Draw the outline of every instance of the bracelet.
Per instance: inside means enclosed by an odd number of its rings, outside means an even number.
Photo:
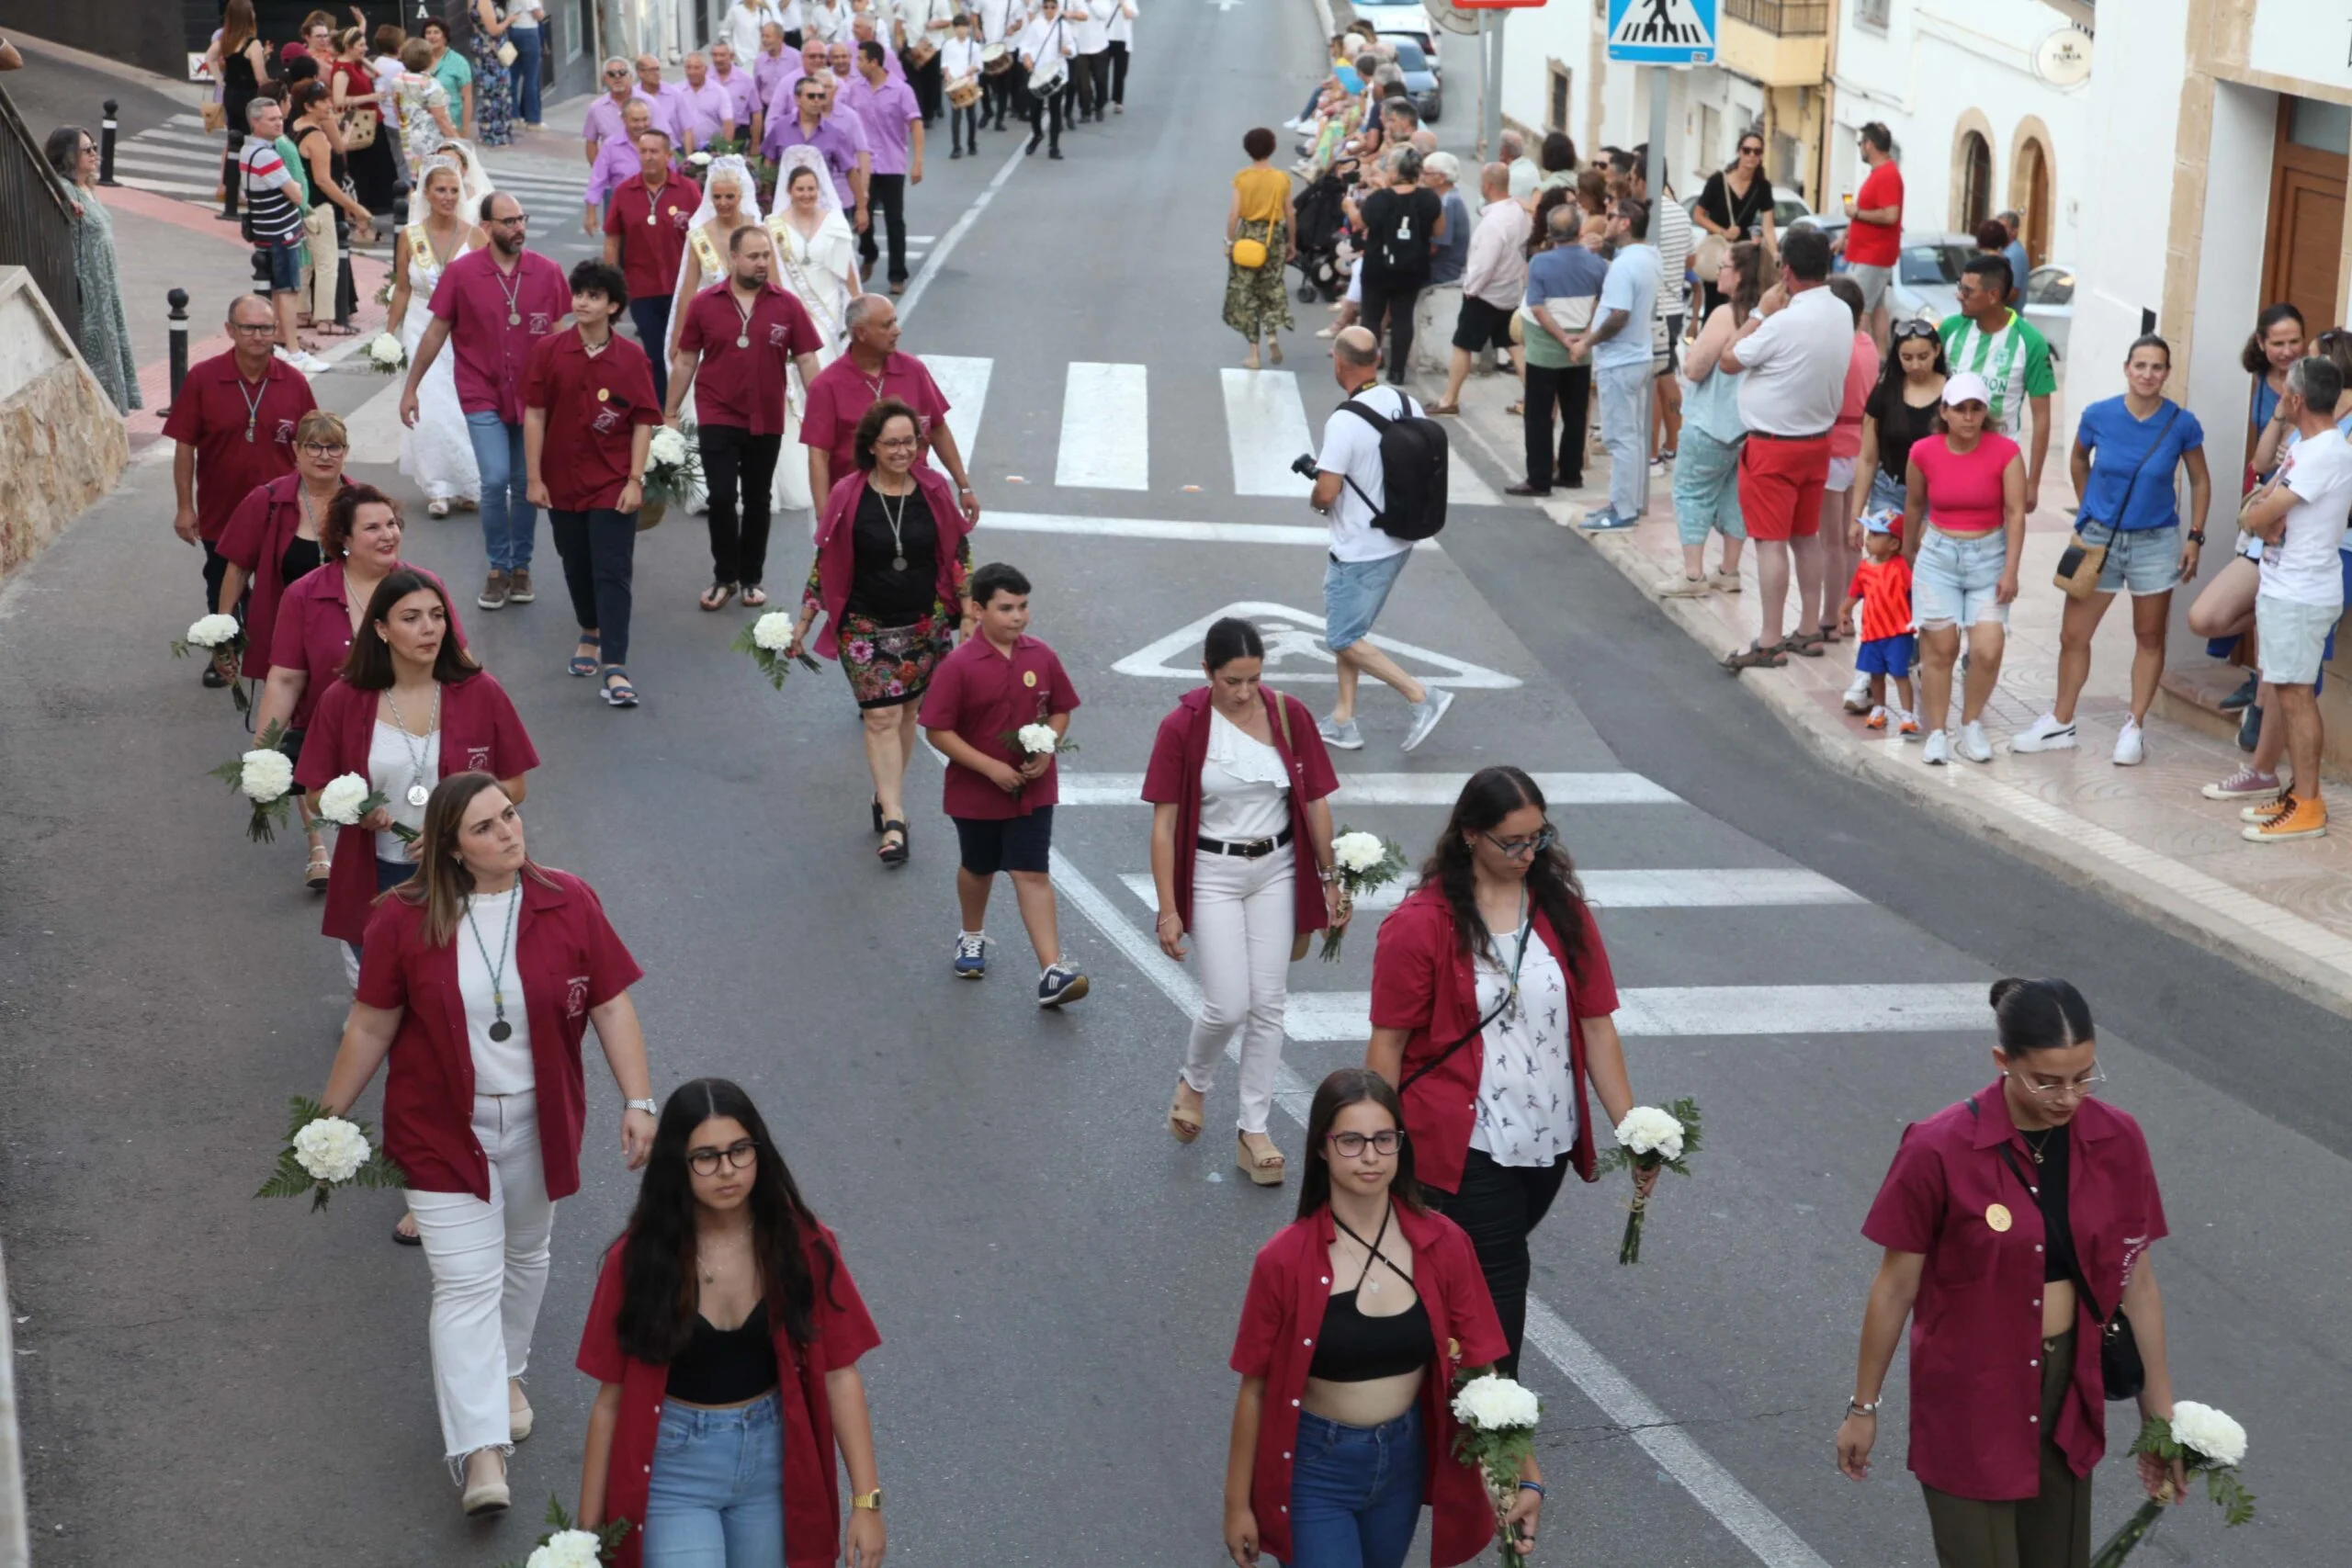
[[[1883,1399],[1864,1403],[1849,1398],[1847,1409],[1849,1415],[1860,1415],[1874,1418]]]
[[[1518,1483],[1519,1489],[1535,1493],[1540,1497],[1547,1497],[1547,1491],[1542,1483],[1521,1479]]]

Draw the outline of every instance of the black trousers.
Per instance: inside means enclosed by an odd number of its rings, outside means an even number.
[[[1592,374],[1589,365],[1560,368],[1531,365],[1527,365],[1523,418],[1527,485],[1542,491],[1558,483],[1573,490],[1582,486]],[[1555,404],[1561,423],[1557,436],[1555,469],[1552,429]]]
[[[1460,1185],[1453,1195],[1429,1190],[1436,1207],[1463,1228],[1472,1241],[1510,1349],[1496,1368],[1504,1377],[1516,1377],[1523,1337],[1531,1268],[1528,1239],[1558,1194],[1570,1166],[1567,1155],[1544,1167],[1503,1167],[1480,1149],[1470,1148]]]
[[[950,107],[947,112],[950,119],[952,146],[955,151],[961,151],[967,147],[974,152],[978,152],[978,139],[982,112],[989,105],[985,95],[980,101],[959,108]]]
[[[870,266],[882,254],[876,230],[887,229],[888,257],[888,277],[891,282],[902,282],[908,277],[905,210],[906,175],[876,173],[868,176],[869,225],[859,237],[860,257]]]
[[[1111,102],[1124,106],[1124,94],[1130,58],[1129,45],[1124,40],[1114,40],[1109,45],[1108,55],[1112,62],[1110,93]]]
[[[1049,136],[1052,149],[1058,150],[1058,136],[1064,121],[1064,99],[1068,95],[1067,90],[1042,97],[1035,94],[1026,94],[1027,100],[1026,116],[1032,130],[1032,146],[1040,135]]]
[[[983,74],[982,83],[984,95],[981,106],[983,122],[992,121],[997,130],[1006,130],[1008,120],[1025,117],[1025,109],[1020,106],[1017,89],[1018,62],[1013,67],[992,75]]]
[[[218,603],[229,561],[220,555],[214,540],[201,540],[203,557],[202,570],[204,599],[204,613],[208,615],[219,613]],[[268,650],[261,650],[262,660],[266,660]],[[241,605],[234,611],[242,617],[243,610]]]
[[[638,513],[607,509],[570,512],[550,509],[548,516],[578,627],[598,632],[601,662],[609,667],[628,662],[633,597],[633,558],[638,531]]]
[[[944,61],[935,51],[928,62],[919,67],[912,63],[910,55],[900,55],[908,81],[914,92],[926,127],[934,124],[943,106],[943,81]]]
[[[1399,288],[1377,286],[1367,278],[1362,288],[1362,323],[1377,340],[1382,333],[1383,318],[1386,319],[1389,345],[1385,365],[1386,378],[1392,385],[1404,385],[1414,336],[1415,306],[1422,286],[1418,284]]]
[[[1099,118],[1108,114],[1111,93],[1111,56],[1107,47],[1102,51],[1078,56],[1073,62],[1073,75],[1078,88],[1081,112],[1091,118]]]
[[[754,586],[762,582],[770,532],[772,484],[783,441],[781,434],[753,435],[746,428],[705,423],[697,428],[709,507],[707,520],[715,582]]]
[[[628,307],[638,340],[649,358],[655,387],[657,402],[666,409],[669,371],[666,345],[672,301],[670,295],[630,299]]]

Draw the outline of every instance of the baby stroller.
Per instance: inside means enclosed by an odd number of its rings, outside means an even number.
[[[1303,276],[1297,297],[1304,303],[1338,299],[1347,286],[1347,274],[1342,266],[1340,243],[1345,228],[1343,199],[1355,176],[1355,159],[1337,161],[1295,197],[1294,203],[1296,256],[1294,264]]]

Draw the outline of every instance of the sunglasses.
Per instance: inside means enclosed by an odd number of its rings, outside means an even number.
[[[1938,329],[1933,323],[1917,320],[1910,320],[1897,323],[1891,331],[1892,340],[1898,341],[1912,338],[1932,339],[1939,335]]]
[[[1741,145],[1737,150],[1738,153],[1743,156],[1752,155],[1760,156],[1764,149],[1759,145],[1754,144]]]

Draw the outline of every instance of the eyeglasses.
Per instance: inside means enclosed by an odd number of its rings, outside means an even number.
[[[1382,1157],[1394,1156],[1400,1148],[1403,1135],[1401,1131],[1393,1128],[1372,1134],[1351,1132],[1336,1133],[1329,1135],[1329,1143],[1334,1151],[1345,1158],[1360,1158],[1368,1148]]]
[[[692,1150],[687,1156],[688,1166],[695,1175],[709,1177],[718,1173],[722,1160],[729,1168],[740,1170],[754,1165],[758,1152],[756,1141],[746,1139],[730,1145],[723,1150],[706,1148]]]
[[[1508,858],[1514,860],[1528,859],[1553,847],[1558,840],[1557,829],[1548,824],[1532,837],[1511,839],[1499,839],[1483,832],[1479,835]]]
[[[227,327],[232,333],[251,335],[264,335],[274,334],[277,330],[275,322],[254,323],[248,322],[230,322]]]
[[[919,437],[910,435],[901,437],[890,437],[877,438],[874,445],[878,448],[899,449],[912,448],[919,445]]]
[[[344,444],[330,444],[315,442],[302,442],[298,448],[303,455],[319,458],[345,457],[349,447]]]
[[[2088,1074],[2073,1079],[2046,1083],[2036,1082],[2020,1076],[2020,1087],[2038,1100],[2044,1100],[2064,1097],[2078,1099],[2089,1099],[2098,1094],[2109,1078],[2096,1064]]]
[[[527,214],[517,214],[510,217],[487,219],[486,222],[492,226],[511,226],[526,224],[528,220]]]

